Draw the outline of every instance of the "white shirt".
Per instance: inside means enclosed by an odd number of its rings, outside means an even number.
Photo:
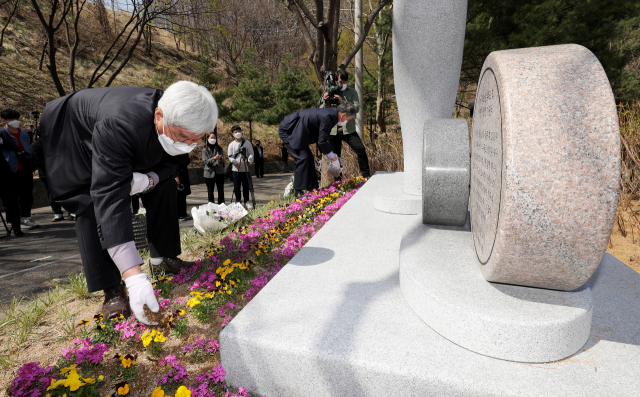
[[[234,140],[229,144],[228,151],[228,156],[232,164],[232,171],[247,172],[248,170],[245,163],[241,163],[240,146],[242,141],[238,142]],[[251,143],[246,139],[243,146],[246,148],[246,156],[248,162],[253,163],[254,152]]]

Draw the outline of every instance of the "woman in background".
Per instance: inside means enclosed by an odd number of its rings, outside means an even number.
[[[207,137],[207,141],[205,147],[202,151],[202,157],[205,164],[204,170],[204,174],[208,195],[208,201],[214,203],[214,188],[217,187],[218,191],[218,204],[222,204],[225,202],[224,193],[224,167],[223,150],[219,145],[217,141],[217,128]]]

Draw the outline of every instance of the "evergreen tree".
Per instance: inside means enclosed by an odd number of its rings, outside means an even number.
[[[281,69],[273,86],[274,100],[271,107],[265,115],[264,123],[274,125],[279,124],[286,115],[304,109],[316,106],[318,100],[321,94],[318,89],[316,81],[309,78],[303,69],[293,64],[293,57],[288,53],[281,65]]]

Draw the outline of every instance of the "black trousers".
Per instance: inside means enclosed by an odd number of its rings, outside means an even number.
[[[187,212],[187,196],[188,195],[183,192],[179,191],[177,191],[177,201],[178,217],[184,217],[188,215]]]
[[[207,187],[208,198],[208,202],[214,203],[214,190],[217,186],[218,194],[218,199],[217,203],[222,205],[225,201],[224,192],[224,181],[225,179],[224,174],[215,174],[213,178],[205,178],[205,182]]]
[[[334,153],[339,157],[341,157],[342,143],[343,141],[348,144],[358,157],[358,162],[361,175],[366,178],[370,177],[370,171],[368,162],[368,158],[365,147],[358,134],[354,132],[355,133],[332,135],[329,138],[329,143]]]
[[[139,210],[140,206],[139,200],[140,202],[140,195],[138,194],[131,196],[132,208],[134,216]]]
[[[9,186],[15,186],[17,196],[19,205],[19,213],[21,217],[31,217],[31,210],[33,202],[33,173],[24,169],[16,172],[11,172],[10,177]]]
[[[234,183],[234,189],[235,201],[247,203],[249,200],[249,183],[248,181],[247,172],[242,172],[232,171],[232,175]],[[240,201],[240,191],[242,185],[242,192],[244,200]]]
[[[301,150],[292,149],[288,144],[287,148],[295,161],[294,184],[294,190],[302,190],[311,191],[319,188],[318,178],[317,178],[314,161],[314,157],[309,147]]]
[[[181,253],[178,217],[177,212],[177,194],[175,181],[171,178],[159,184],[150,192],[141,196],[143,204],[147,212],[147,234],[151,256],[156,258],[165,257],[176,257]],[[107,251],[102,249],[97,230],[97,223],[93,205],[77,215],[75,226],[84,270],[87,281],[89,292],[93,292],[113,287],[121,282],[121,274]]]
[[[256,158],[255,163],[255,169],[256,177],[260,178],[264,177],[264,160],[262,159],[257,160]]]
[[[59,214],[63,214],[63,212],[61,206],[53,200],[49,199],[50,205],[54,213],[54,214],[58,215]],[[47,193],[48,196],[49,194],[49,189],[48,185],[47,178],[41,176],[40,179]]]
[[[5,213],[6,221],[15,228],[20,226],[20,216],[17,190],[11,182],[13,173],[9,171],[4,175],[0,175],[2,182],[0,185],[0,199],[2,202],[5,209]]]

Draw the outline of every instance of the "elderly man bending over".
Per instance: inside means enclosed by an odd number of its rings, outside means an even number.
[[[51,198],[69,211],[77,214],[76,231],[85,274],[90,292],[105,290],[105,299],[102,310],[105,317],[122,314],[129,316],[131,308],[140,321],[148,323],[143,310],[144,303],[154,312],[159,309],[150,281],[141,270],[142,260],[134,244],[130,195],[139,194],[147,211],[149,244],[153,263],[170,273],[176,273],[190,264],[176,258],[181,253],[177,209],[176,156],[190,152],[203,135],[213,131],[217,121],[218,111],[214,98],[206,88],[190,82],[180,81],[170,86],[166,91],[135,87],[92,88],[78,91],[48,103],[41,118],[41,135]],[[122,278],[130,295],[127,300]]]

